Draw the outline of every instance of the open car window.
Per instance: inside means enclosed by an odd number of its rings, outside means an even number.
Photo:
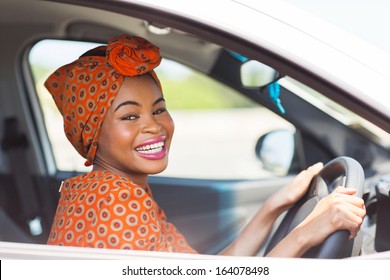
[[[294,131],[292,125],[275,114],[227,86],[202,73],[169,59],[164,59],[156,71],[163,86],[164,95],[169,110],[175,122],[175,132],[170,155],[170,163],[167,169],[159,176],[185,178],[228,179],[258,179],[271,177],[277,175],[265,170],[256,156],[255,149],[257,141],[262,135],[271,130],[286,128]],[[76,59],[83,53],[99,44],[72,41],[56,40],[43,40],[34,45],[29,56],[29,60],[34,80],[54,158],[56,171],[72,171],[83,172],[88,170],[84,165],[84,159],[78,154],[65,137],[62,128],[62,119],[50,95],[43,85],[46,78],[57,68]]]

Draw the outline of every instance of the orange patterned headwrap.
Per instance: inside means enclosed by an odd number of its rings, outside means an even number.
[[[110,39],[107,46],[101,46],[87,52],[77,60],[58,69],[46,80],[45,85],[52,95],[57,106],[64,119],[64,129],[66,136],[81,156],[87,159],[86,165],[92,165],[95,156],[102,123],[121,86],[124,77],[150,74],[160,88],[160,83],[153,69],[159,65],[161,61],[159,48],[143,38],[127,35],[123,35]]]

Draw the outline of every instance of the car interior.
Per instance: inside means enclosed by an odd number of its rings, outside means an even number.
[[[41,244],[46,244],[59,197],[58,189],[63,180],[81,173],[83,169],[59,168],[59,159],[54,155],[53,136],[49,135],[48,117],[38,93],[42,87],[31,62],[31,54],[38,43],[48,40],[63,42],[105,44],[108,38],[125,33],[141,36],[159,46],[164,59],[182,65],[227,87],[252,104],[247,106],[266,111],[272,120],[283,120],[283,125],[273,127],[274,121],[260,118],[254,139],[246,148],[253,163],[249,168],[240,163],[241,151],[232,149],[223,156],[221,166],[210,167],[202,154],[198,156],[199,165],[192,168],[190,175],[176,175],[176,165],[187,165],[182,162],[174,164],[164,176],[150,176],[150,182],[154,195],[172,223],[178,227],[191,245],[199,252],[205,254],[216,254],[232,241],[267,197],[288,183],[300,171],[317,162],[327,163],[338,157],[348,157],[357,161],[365,180],[361,187],[361,195],[366,202],[367,215],[358,240],[348,242],[343,253],[332,258],[367,255],[390,250],[390,224],[387,218],[390,208],[390,146],[387,142],[389,134],[371,123],[363,120],[355,113],[327,97],[341,91],[317,77],[313,76],[266,49],[255,48],[247,42],[229,36],[213,38],[213,30],[203,29],[178,16],[131,3],[108,6],[90,1],[21,1],[5,0],[0,3],[0,34],[3,39],[0,45],[0,139],[0,241]],[[232,172],[236,169],[253,169],[263,176],[235,176]],[[227,136],[221,133],[213,145],[220,145],[226,150],[224,139],[238,134],[233,131]],[[180,127],[180,117],[185,115],[183,127],[190,118],[195,118],[195,111],[187,115],[177,109],[178,122],[177,131]],[[344,170],[329,182],[328,189],[333,189],[343,176]],[[196,160],[195,156],[178,152],[178,159]],[[224,119],[212,123],[215,132],[224,125]],[[66,49],[52,50],[57,57],[63,56]],[[261,256],[271,248],[264,245],[258,254]],[[212,118],[205,110],[197,110],[204,117]],[[63,136],[62,126],[52,132]],[[289,153],[281,149],[287,143],[291,146]],[[196,130],[192,133],[199,135],[209,133]],[[210,143],[198,144],[202,150]],[[254,61],[258,63],[253,68],[247,66]],[[277,161],[284,157],[287,163]],[[219,156],[212,154],[210,161]],[[202,169],[210,172],[203,176]],[[249,79],[251,75],[259,80]]]

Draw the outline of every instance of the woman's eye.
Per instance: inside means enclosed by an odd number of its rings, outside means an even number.
[[[122,120],[134,120],[138,118],[138,116],[134,115],[129,115],[124,117],[123,116]]]
[[[160,108],[158,109],[152,114],[156,115],[160,114],[166,111],[166,108]]]

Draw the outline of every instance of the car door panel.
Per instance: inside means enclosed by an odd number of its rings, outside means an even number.
[[[180,179],[152,177],[150,181],[154,196],[161,208],[163,208],[169,219],[183,234],[186,238],[190,245],[200,252],[213,254],[216,253],[228,245],[239,233],[245,225],[270,195],[288,183],[292,179],[288,177],[266,180],[244,181],[200,180],[190,179]]]

